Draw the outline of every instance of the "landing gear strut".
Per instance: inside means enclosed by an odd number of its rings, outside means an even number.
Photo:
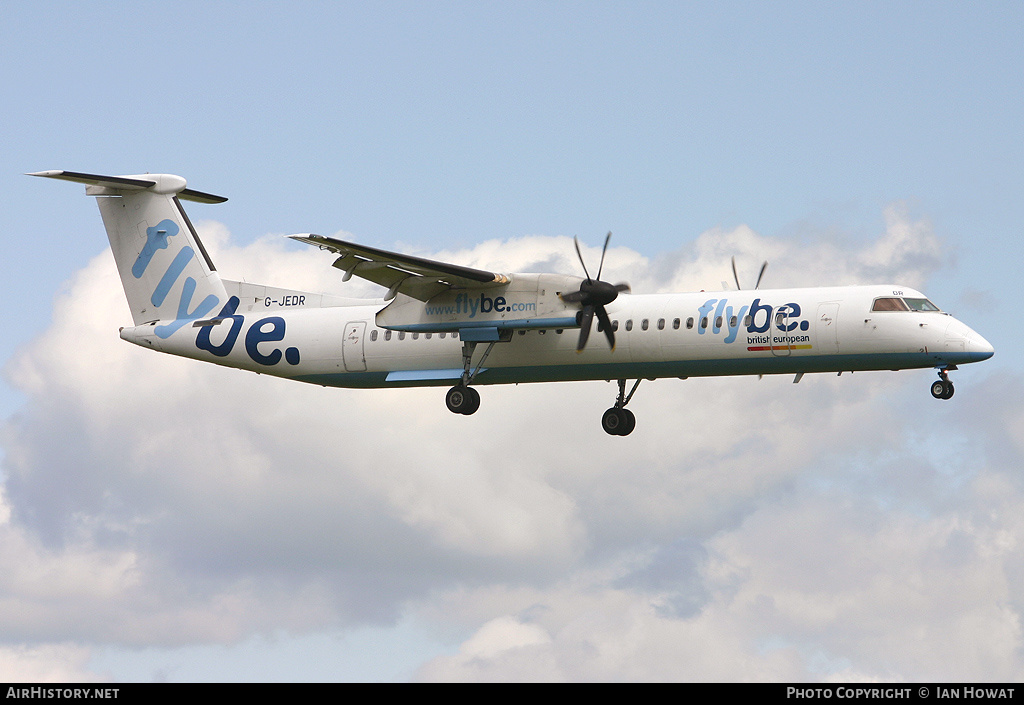
[[[954,393],[954,387],[948,376],[948,368],[943,368],[938,371],[939,381],[934,382],[931,386],[931,393],[934,398],[939,399],[950,399]]]
[[[604,412],[601,423],[604,431],[610,435],[628,436],[635,428],[636,422],[634,414],[629,410],[625,408],[635,392],[641,380],[637,379],[627,396],[625,392],[626,379],[619,379],[618,384],[618,392],[615,405]]]
[[[459,384],[449,389],[446,395],[446,404],[449,410],[456,414],[470,415],[476,412],[480,405],[480,396],[477,390],[469,386],[475,377],[480,371],[484,363],[496,343],[490,342],[475,369],[471,371],[472,357],[477,343],[473,341],[464,341],[462,354],[464,370]]]

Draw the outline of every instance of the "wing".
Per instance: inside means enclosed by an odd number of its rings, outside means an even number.
[[[390,300],[400,293],[425,302],[438,294],[450,289],[479,288],[508,284],[510,280],[506,275],[390,252],[314,234],[290,235],[294,239],[340,254],[332,265],[345,271],[345,282],[354,275],[388,288],[385,299]]]

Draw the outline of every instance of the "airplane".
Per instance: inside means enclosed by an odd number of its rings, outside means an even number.
[[[134,323],[120,329],[120,337],[141,347],[203,361],[330,387],[365,388],[448,386],[445,402],[451,412],[468,416],[479,410],[481,385],[578,380],[617,380],[616,402],[602,415],[601,426],[609,435],[629,436],[637,422],[628,406],[642,379],[741,375],[794,374],[794,384],[808,373],[934,368],[939,378],[930,386],[933,398],[949,400],[955,391],[948,374],[960,365],[989,359],[995,351],[987,340],[912,288],[892,284],[759,290],[764,265],[753,290],[742,290],[733,260],[735,290],[640,295],[601,279],[610,233],[606,238],[596,275],[590,276],[576,240],[575,244],[585,277],[548,273],[498,273],[386,251],[316,234],[289,236],[331,254],[345,281],[358,276],[387,289],[382,299],[357,299],[234,281],[221,277],[180,202],[223,203],[227,198],[190,189],[183,177],[167,174],[108,176],[58,170],[29,174],[86,184],[86,194],[96,197]],[[587,345],[595,319],[608,344]]]

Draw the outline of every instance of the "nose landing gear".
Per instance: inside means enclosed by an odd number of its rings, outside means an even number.
[[[931,384],[931,393],[934,398],[948,400],[954,395],[954,387],[948,376],[948,370],[954,368],[943,368],[938,371],[938,375],[941,379]]]

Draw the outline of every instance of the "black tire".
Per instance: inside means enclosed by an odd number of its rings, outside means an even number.
[[[602,418],[602,427],[604,431],[610,435],[625,436],[630,434],[635,429],[636,421],[634,414],[629,409],[612,407],[605,412]]]
[[[945,384],[946,389],[941,399],[947,400],[953,397],[955,390],[952,382],[946,381]]]
[[[946,388],[947,384],[941,380],[937,380],[931,386],[931,393],[934,398],[939,399],[949,398],[945,396],[947,392]]]
[[[636,426],[636,419],[634,414],[629,410],[624,408],[619,410],[623,417],[623,422],[620,428],[618,435],[622,436],[626,436],[633,432]]]
[[[470,415],[476,412],[480,408],[481,398],[479,392],[474,388],[468,386],[465,390],[469,398],[466,408],[461,412],[465,415]]]
[[[624,423],[624,419],[619,409],[613,407],[604,412],[601,423],[604,431],[610,435],[620,435],[620,430]]]
[[[480,395],[474,388],[468,387],[462,385],[458,385],[448,390],[446,397],[446,405],[451,412],[458,414],[469,415],[474,413],[479,409],[480,403]]]

